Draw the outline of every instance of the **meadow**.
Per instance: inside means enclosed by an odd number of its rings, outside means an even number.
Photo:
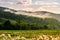
[[[60,30],[0,30],[0,40],[60,40]]]

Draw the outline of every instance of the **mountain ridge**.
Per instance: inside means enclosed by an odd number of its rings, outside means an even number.
[[[0,11],[3,11],[7,9],[12,11],[7,11],[9,12],[13,11],[12,12],[19,15],[20,14],[30,16],[43,18],[54,18],[60,21],[60,14],[56,14],[51,12],[45,11],[36,11],[34,12],[22,10],[16,10],[4,7],[0,7]]]
[[[10,12],[0,11],[0,24],[1,28],[0,29],[4,29],[8,30],[6,29],[10,30],[8,29],[12,30],[16,29],[17,30],[34,30],[47,29],[53,30],[54,29],[59,30],[60,28],[60,22],[57,20],[53,18],[44,18],[46,19],[35,17],[24,15],[12,13]],[[30,13],[29,12],[29,14],[30,14]],[[3,25],[3,26],[2,27],[2,25]]]

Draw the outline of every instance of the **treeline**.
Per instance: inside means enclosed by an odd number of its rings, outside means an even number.
[[[41,18],[31,17],[29,15],[29,17],[25,15],[26,16],[22,15],[18,15],[13,13],[7,12],[5,12],[1,11],[0,14],[0,30],[41,30],[45,29],[50,30],[56,29],[60,29],[60,22],[58,20],[51,18],[44,18],[46,19]]]
[[[54,20],[53,23],[51,19],[50,21],[46,19],[42,21],[44,21],[44,23],[39,22],[41,23],[30,23],[21,21],[17,22],[19,21],[14,22],[10,20],[6,20],[5,22],[1,22],[0,25],[0,30],[41,30],[45,29],[50,30],[56,29],[60,29],[60,23],[57,22],[59,21]],[[55,22],[54,23],[54,21],[55,21]]]

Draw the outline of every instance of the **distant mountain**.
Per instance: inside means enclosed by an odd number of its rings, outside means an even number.
[[[60,21],[60,14],[56,14],[51,12],[45,11],[37,11],[33,12],[24,10],[16,10],[5,7],[0,7],[0,11],[4,11],[13,13],[17,14],[20,14],[30,16],[42,18],[54,18]],[[15,12],[16,12],[17,13],[15,13]]]
[[[34,12],[38,15],[45,15],[52,18],[58,19],[60,22],[60,14],[50,12],[46,11],[36,11],[38,12]]]
[[[36,11],[34,12],[21,10],[19,11],[15,14],[20,14],[30,16],[43,18],[54,18],[60,21],[60,14],[58,14],[46,11]]]
[[[19,30],[20,28],[24,28],[25,29],[27,28],[27,29],[29,28],[29,29],[31,28],[31,29],[38,29],[39,30],[39,29],[60,29],[60,22],[57,20],[53,18],[45,18],[44,20],[43,18],[33,17],[32,16],[29,16],[27,15],[27,16],[26,15],[20,15],[24,13],[22,13],[18,15],[19,14],[11,13],[11,12],[0,11],[0,25],[2,24],[3,25],[3,23],[5,23],[7,20],[10,20],[12,23],[11,25],[13,24],[14,26],[9,26],[9,24],[8,24],[8,26],[4,26],[4,28],[7,28],[7,29],[9,28],[12,27],[13,30],[15,27],[16,29],[18,28]],[[16,22],[18,25],[16,26]],[[9,21],[8,22],[9,23]],[[30,14],[30,13],[29,13]],[[31,13],[32,14],[32,13]],[[33,13],[34,14],[34,13]],[[5,24],[6,25],[6,24]],[[1,26],[2,27],[2,26]]]
[[[34,12],[23,10],[17,10],[17,12],[23,12],[28,13],[32,13]]]
[[[13,12],[18,12],[16,10],[5,7],[0,7],[0,11],[4,11]]]

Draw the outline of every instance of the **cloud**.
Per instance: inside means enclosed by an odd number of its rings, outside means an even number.
[[[26,0],[25,2],[22,0],[14,0],[17,2],[9,1],[8,2],[2,1],[0,0],[0,4],[6,4],[13,5],[14,4],[26,6],[26,7],[30,5],[31,4],[31,0]]]
[[[25,9],[24,7],[24,10],[29,11],[33,11],[35,9],[26,7]]]
[[[60,6],[59,2],[51,1],[46,1],[48,0],[44,1],[39,1],[41,0],[37,1],[39,0],[34,1],[36,0],[33,1],[35,2],[31,2],[34,0],[25,0],[26,1],[22,0],[9,1],[8,2],[0,0],[0,6],[3,6],[15,9],[22,9],[20,10],[24,9],[22,10],[33,11],[46,11],[44,10],[52,12],[60,13],[59,9],[60,11]]]
[[[51,7],[49,8],[54,7],[56,7],[60,5],[59,3],[55,2],[49,2],[41,1],[37,1],[35,2],[30,5],[29,6],[29,7],[35,9],[33,8],[37,9],[36,8],[38,9],[40,7]]]
[[[29,6],[32,10],[30,11],[34,10],[32,11],[47,11],[55,13],[60,14],[60,4],[57,2],[49,2],[41,1],[37,1],[35,2]]]
[[[41,10],[52,12],[58,14],[60,14],[60,7],[58,6],[56,7],[40,7]]]
[[[37,1],[32,5],[36,5],[47,6],[51,6],[58,5],[60,3],[54,2],[47,2],[41,1]]]
[[[14,2],[5,2],[12,5],[16,3]]]
[[[31,5],[31,1],[33,0],[24,0],[26,1],[21,0],[17,0],[18,2],[18,4],[20,4],[24,6],[28,6]]]
[[[16,3],[14,2],[4,2],[0,1],[0,4],[7,4],[12,5]]]
[[[12,5],[16,3],[12,2],[6,2],[0,1],[0,6],[4,7],[13,8],[15,7]]]
[[[30,5],[29,2],[24,2],[23,5],[25,6],[29,6]]]

